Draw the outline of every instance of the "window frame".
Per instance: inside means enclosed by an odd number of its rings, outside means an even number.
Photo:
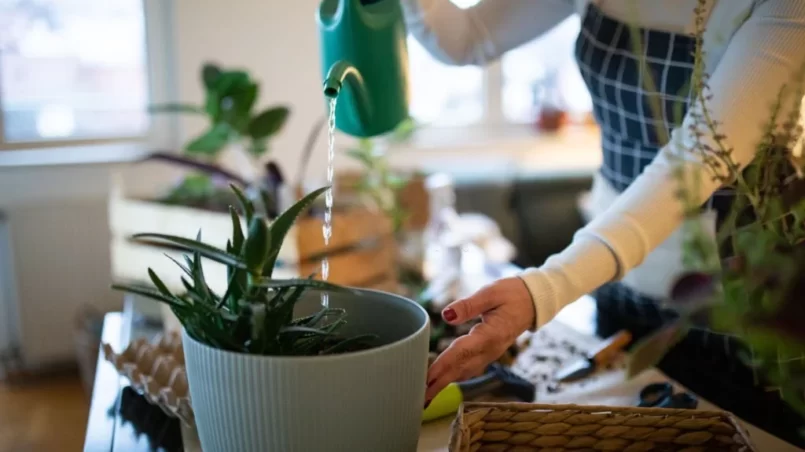
[[[162,147],[178,141],[178,120],[171,115],[151,115],[150,126],[145,134],[132,136],[119,136],[104,138],[86,138],[9,142],[5,140],[4,120],[4,111],[0,107],[0,166],[3,166],[4,160],[17,161],[10,154],[30,155],[30,151],[42,152],[48,150],[76,156],[76,152],[64,153],[66,149],[74,150],[90,148],[94,150],[93,155],[104,153],[102,148],[107,148],[110,154],[121,153],[130,159],[135,153],[132,148],[141,148],[143,153],[148,146]],[[170,32],[173,8],[172,0],[142,0],[142,4],[145,30],[146,64],[148,83],[149,104],[170,101],[171,93],[175,93],[175,61],[173,48],[165,43],[172,43]],[[123,156],[109,155],[106,161],[115,160]]]

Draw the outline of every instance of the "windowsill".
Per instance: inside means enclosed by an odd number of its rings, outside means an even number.
[[[540,133],[524,126],[441,128],[422,129],[405,145],[396,145],[388,151],[391,166],[403,170],[417,170],[429,172],[447,172],[459,179],[465,177],[475,179],[479,177],[500,179],[584,176],[596,171],[601,163],[600,136],[596,127],[572,125],[557,133]],[[0,151],[0,168],[35,167],[126,163],[138,160],[148,153],[148,145],[138,142],[119,143]],[[355,163],[345,158],[342,164],[344,169],[355,169]]]
[[[601,164],[602,156],[599,129],[593,126],[571,125],[556,133],[541,133],[524,126],[512,126],[496,128],[428,129],[416,135],[410,143],[391,148],[389,152],[390,165],[401,170],[416,170],[448,172],[458,181],[462,179],[495,179],[503,181],[517,179],[569,177],[586,177],[597,171]]]
[[[6,150],[0,151],[0,168],[51,166],[101,164],[109,164],[131,162],[139,159],[147,153],[147,149],[144,144],[137,142],[120,143],[56,147],[19,150]]]

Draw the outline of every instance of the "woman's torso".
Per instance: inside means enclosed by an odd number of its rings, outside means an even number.
[[[586,2],[582,17],[582,26],[576,45],[576,56],[579,68],[593,100],[594,114],[601,129],[603,164],[595,176],[589,203],[593,216],[604,211],[626,190],[651,162],[664,145],[672,130],[680,125],[690,102],[690,82],[694,68],[696,0],[673,1],[673,8],[666,2],[601,0]],[[622,279],[617,290],[618,297],[632,300],[637,298],[656,299],[666,297],[674,281],[684,270],[682,251],[684,238],[682,230],[677,230]],[[716,211],[705,210],[699,219],[706,230],[715,235]],[[653,83],[647,84],[639,68],[644,65],[649,69]],[[636,17],[640,27],[630,28],[630,17]],[[643,51],[642,59],[635,53],[637,44]],[[706,20],[713,10],[705,9],[702,17]],[[632,32],[638,33],[639,41],[629,39]],[[628,4],[636,6],[634,10],[629,9]]]

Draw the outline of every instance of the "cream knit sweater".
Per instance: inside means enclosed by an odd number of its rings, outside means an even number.
[[[610,281],[620,280],[644,294],[657,297],[665,296],[674,277],[681,271],[681,206],[675,198],[676,183],[670,174],[676,162],[685,161],[692,169],[700,165],[689,128],[692,123],[689,115],[682,126],[673,132],[670,142],[626,191],[618,195],[600,176],[595,178],[592,193],[595,218],[577,233],[571,245],[538,268],[526,269],[521,276],[531,293],[536,309],[536,327],[550,321],[562,307]],[[733,158],[741,165],[749,164],[779,90],[805,62],[805,0],[709,0],[707,30],[704,40],[712,98],[709,108],[733,150]],[[435,57],[449,64],[484,64],[506,52],[539,36],[572,14],[584,14],[587,1],[595,1],[605,14],[622,21],[636,20],[641,27],[692,34],[694,0],[484,0],[475,7],[460,9],[448,0],[403,0],[408,29]],[[706,177],[697,196],[703,202],[719,187]],[[704,214],[701,220],[713,229],[713,214]]]

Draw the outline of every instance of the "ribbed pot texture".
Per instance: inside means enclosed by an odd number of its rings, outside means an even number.
[[[255,356],[219,350],[195,341],[183,330],[183,343],[192,405],[203,452],[297,452],[326,451],[373,452],[411,452],[417,449],[424,399],[429,332],[429,319],[423,308],[414,302],[395,295],[362,289],[359,294],[330,293],[330,306],[347,309],[347,324],[343,330],[346,335],[369,333],[380,335],[380,346],[370,350],[333,356],[288,357]],[[297,315],[307,315],[318,309],[319,294],[311,291],[297,305]]]

